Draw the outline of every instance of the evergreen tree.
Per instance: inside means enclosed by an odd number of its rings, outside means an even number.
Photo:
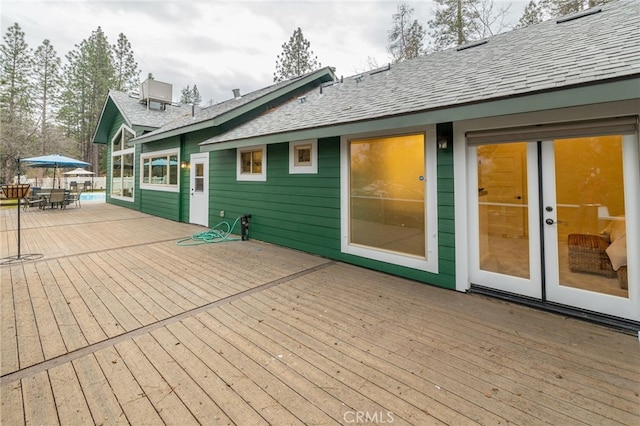
[[[180,103],[184,105],[187,105],[192,103],[192,91],[189,85],[186,85],[188,86],[182,88],[181,93]]]
[[[94,170],[98,170],[98,148],[92,142],[92,136],[101,112],[105,97],[109,90],[115,87],[115,72],[113,58],[113,51],[102,30],[99,26],[87,40],[83,40],[76,48],[67,54],[67,64],[64,71],[65,89],[63,96],[63,108],[61,108],[59,116],[61,120],[67,127],[67,134],[77,142],[78,154],[80,158],[93,164]]]
[[[397,6],[397,13],[392,15],[393,21],[393,26],[388,35],[388,45],[387,49],[392,56],[394,64],[407,59],[411,59],[416,57],[423,53],[423,44],[425,31],[416,19],[411,22],[411,19],[414,9],[405,4],[402,4]]]
[[[113,89],[119,91],[128,91],[133,89],[137,89],[140,83],[138,65],[135,60],[131,45],[126,36],[121,32],[118,37],[117,43],[113,45],[113,57],[115,73],[115,84]]]
[[[430,34],[434,40],[434,50],[441,50],[455,46],[459,46],[475,40],[496,34],[506,29],[505,21],[510,7],[495,9],[493,0],[434,0],[436,4],[435,18],[429,21]]]
[[[202,101],[202,98],[196,85],[194,84],[191,95],[192,99],[192,103],[195,105],[200,105]]]
[[[558,17],[577,12],[610,2],[611,0],[540,0],[540,7],[544,10],[548,17]]]
[[[34,88],[35,96],[38,101],[38,106],[40,113],[40,142],[42,155],[47,154],[47,149],[49,145],[50,137],[54,132],[48,130],[54,126],[50,123],[57,101],[56,97],[59,95],[61,86],[61,60],[54,48],[48,39],[45,39],[42,44],[38,47],[34,53],[34,66],[33,71],[35,83]]]
[[[544,19],[544,14],[542,9],[539,4],[537,4],[535,0],[531,0],[527,5],[524,10],[523,14],[519,20],[515,28],[523,28],[530,25],[542,22]]]
[[[600,5],[605,4],[614,0],[530,0],[525,9],[515,28],[521,28],[550,19],[578,12]]]
[[[443,50],[447,48],[464,44],[475,39],[475,36],[480,33],[480,27],[478,23],[478,14],[476,10],[478,0],[434,0],[436,7],[434,18],[429,22],[429,26],[432,30],[431,35],[434,40],[434,46],[435,50]]]
[[[31,80],[33,59],[31,50],[25,40],[25,35],[17,22],[9,28],[3,38],[3,43],[0,47],[0,160],[4,174],[0,179],[4,181],[10,181],[15,174],[17,164],[15,159],[30,152],[30,146],[34,141],[34,134],[35,124],[32,118],[33,109]]]
[[[287,43],[282,44],[282,53],[277,55],[276,64],[276,70],[274,73],[274,82],[278,82],[290,79],[315,70],[321,67],[321,65],[314,54],[310,49],[310,42],[304,38],[301,28],[297,28]]]
[[[202,101],[202,98],[195,84],[192,88],[188,85],[181,90],[181,94],[180,103],[186,105],[191,104],[196,105],[200,105]]]

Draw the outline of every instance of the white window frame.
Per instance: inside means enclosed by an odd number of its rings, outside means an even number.
[[[237,162],[236,166],[237,174],[237,181],[267,181],[267,145],[257,145],[255,146],[250,146],[237,149]],[[262,151],[261,173],[243,173],[242,168],[241,159],[242,153],[251,152],[255,152],[258,151]]]
[[[308,140],[289,142],[289,174],[317,174],[318,172],[317,139],[312,139]],[[306,148],[306,147],[310,148],[310,159],[309,164],[297,164],[297,150],[301,148]]]
[[[396,265],[438,274],[439,269],[438,240],[437,170],[436,125],[428,125],[430,126],[390,131],[348,135],[341,137],[341,251],[344,253]],[[391,137],[417,133],[425,133],[425,147],[424,151],[426,172],[425,195],[425,257],[412,256],[412,255],[386,251],[370,247],[364,247],[350,244],[350,141],[356,139]]]
[[[113,189],[113,178],[114,180],[113,171],[114,157],[121,157],[121,164],[124,156],[131,154],[133,157],[134,171],[133,180],[135,183],[135,147],[125,147],[124,132],[128,132],[133,135],[133,139],[136,135],[135,131],[123,123],[111,140],[111,158],[110,173],[111,177],[110,188],[110,193]],[[108,194],[109,198],[117,199],[122,201],[133,202],[135,197],[135,184],[134,186],[131,197],[119,195]],[[121,137],[120,150],[113,150],[114,146],[114,141]]]
[[[170,149],[162,150],[158,151],[146,152],[140,155],[140,189],[169,192],[180,192],[180,164],[181,166],[180,157],[180,152],[179,148],[172,148]],[[172,156],[174,154],[177,158],[177,184],[171,184],[167,183],[165,184],[143,183],[144,176],[144,165],[145,159],[151,159],[159,157],[163,158]]]

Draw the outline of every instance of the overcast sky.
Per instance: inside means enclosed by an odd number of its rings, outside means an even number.
[[[0,7],[2,35],[6,34],[7,28],[17,22],[25,33],[26,41],[33,50],[48,38],[64,63],[66,54],[100,26],[111,44],[116,42],[119,33],[124,33],[130,42],[141,72],[141,82],[151,72],[157,80],[173,84],[174,99],[178,101],[182,87],[197,85],[205,105],[211,100],[217,103],[232,97],[232,89],[239,88],[243,94],[272,84],[276,58],[297,27],[301,28],[322,65],[335,67],[338,75],[352,75],[365,69],[369,56],[382,66],[390,61],[386,50],[387,34],[392,24],[392,17],[401,1],[361,0],[328,1],[316,0],[277,1],[257,0],[233,1],[207,0],[130,0],[126,1],[94,0],[2,0]],[[415,9],[414,15],[425,27],[432,16],[432,1],[405,2]],[[526,0],[519,0],[512,8],[520,15]]]

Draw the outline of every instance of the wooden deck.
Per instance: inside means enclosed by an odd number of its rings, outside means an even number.
[[[178,425],[201,424],[273,425],[367,424],[555,424],[640,424],[640,354],[638,337],[581,321],[480,296],[448,291],[255,241],[239,241],[184,247],[175,242],[204,228],[173,222],[102,203],[84,203],[82,208],[42,211],[35,209],[22,213],[22,255],[41,254],[41,259],[1,266],[1,424],[85,425],[90,424]],[[16,254],[16,208],[0,209],[2,257]]]

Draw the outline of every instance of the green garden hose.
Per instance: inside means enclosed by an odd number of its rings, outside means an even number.
[[[187,246],[212,243],[215,243],[227,241],[236,241],[241,239],[237,237],[231,237],[233,230],[242,216],[239,216],[230,226],[228,222],[221,222],[209,229],[209,230],[194,234],[192,236],[179,240],[176,244],[180,246]]]

